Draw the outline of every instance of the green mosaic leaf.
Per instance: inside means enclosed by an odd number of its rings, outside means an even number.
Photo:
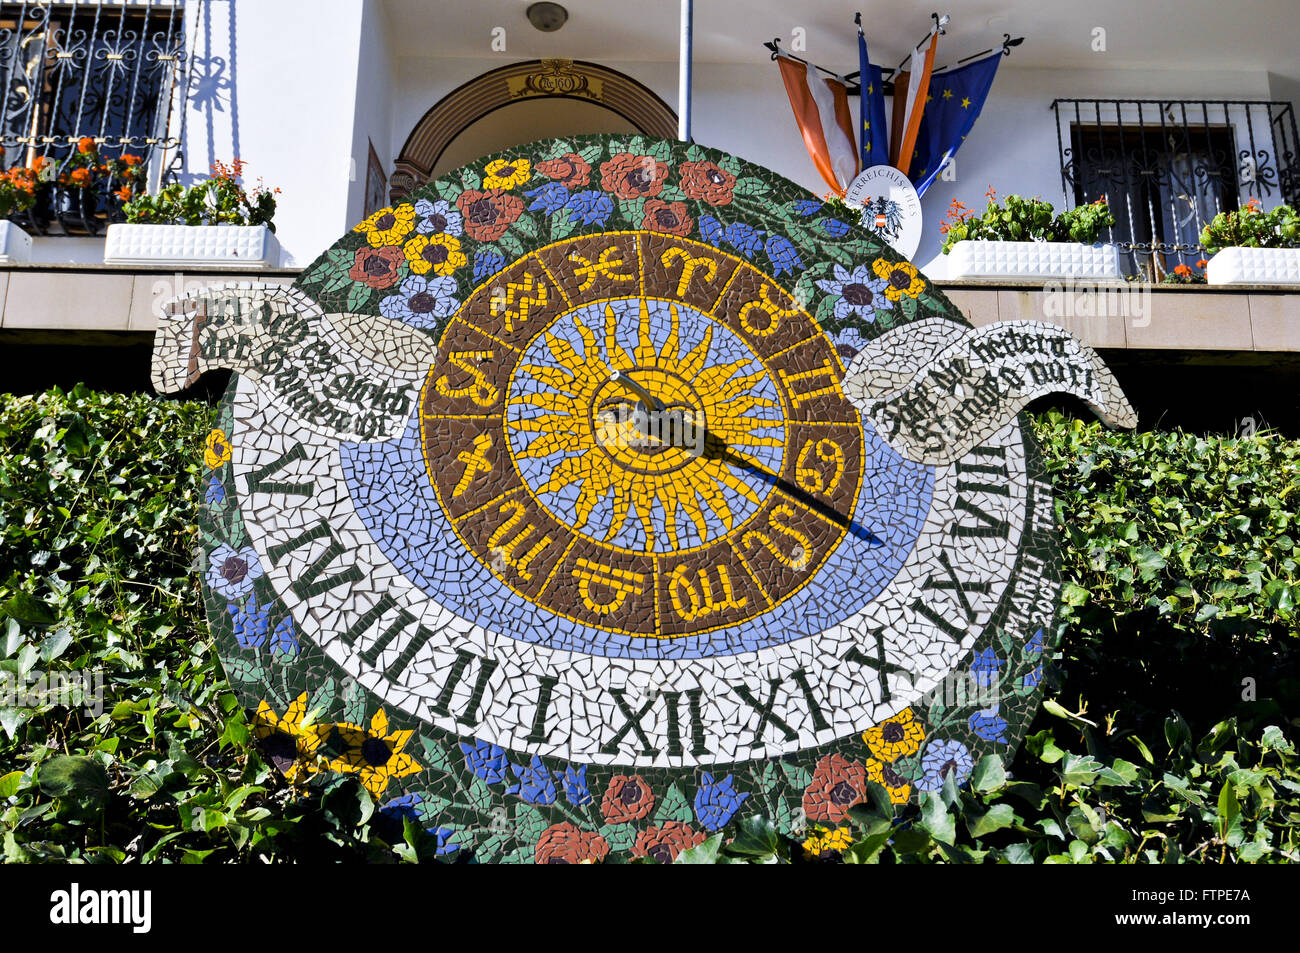
[[[693,817],[693,812],[690,802],[682,792],[678,784],[672,784],[660,800],[654,816],[654,824],[661,825],[671,821],[686,823],[691,821]]]

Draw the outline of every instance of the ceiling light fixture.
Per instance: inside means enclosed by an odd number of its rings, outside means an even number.
[[[561,28],[567,20],[569,15],[567,9],[558,3],[550,2],[536,2],[527,7],[526,12],[527,19],[537,30],[548,33],[554,32]]]

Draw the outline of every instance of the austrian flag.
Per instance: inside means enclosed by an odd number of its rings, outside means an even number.
[[[843,197],[848,185],[860,170],[858,150],[853,130],[854,122],[849,108],[846,84],[841,79],[821,77],[813,66],[779,54],[777,59],[794,114],[809,153],[818,171],[834,193]]]

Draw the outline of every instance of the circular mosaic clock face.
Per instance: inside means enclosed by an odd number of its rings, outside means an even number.
[[[967,776],[982,753],[1009,754],[1030,714],[1054,600],[1051,506],[1030,439],[1014,419],[948,466],[909,460],[845,393],[846,364],[880,334],[931,318],[961,334],[965,323],[910,265],[787,181],[727,156],[676,143],[595,138],[536,144],[463,170],[366,220],[283,293],[273,359],[233,381],[208,449],[208,602],[229,674],[255,709],[259,735],[293,754],[286,767],[298,780],[331,771],[357,774],[389,815],[422,818],[450,853],[487,859],[577,860],[623,851],[666,859],[743,813],[763,811],[790,833],[835,826],[875,782],[899,802]]]

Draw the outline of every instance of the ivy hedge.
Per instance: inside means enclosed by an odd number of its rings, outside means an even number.
[[[811,831],[801,842],[782,835],[763,817],[750,818],[682,855],[678,862],[1286,862],[1300,860],[1300,761],[1296,756],[1297,632],[1296,502],[1300,501],[1300,444],[1267,432],[1236,440],[1171,433],[1119,434],[1049,412],[1035,421],[1056,490],[1067,581],[1060,619],[1065,637],[1051,665],[1045,704],[1009,772],[993,757],[978,764],[969,782],[898,810],[878,787],[839,833]],[[333,776],[296,795],[258,751],[206,634],[194,558],[204,442],[213,414],[208,406],[78,389],[29,397],[0,396],[0,678],[91,669],[104,673],[104,713],[48,705],[0,706],[0,858],[12,862],[429,860],[437,843],[415,823],[392,823],[351,776]]]

